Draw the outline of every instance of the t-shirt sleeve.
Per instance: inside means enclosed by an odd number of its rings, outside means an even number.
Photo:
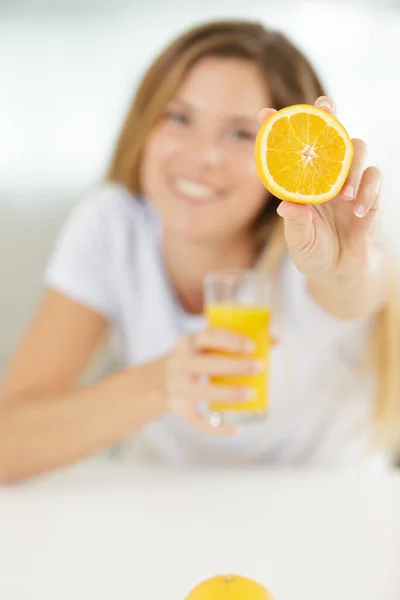
[[[62,228],[44,273],[44,280],[47,286],[97,312],[110,321],[115,319],[115,300],[113,295],[112,272],[109,237],[109,227],[107,209],[102,198],[96,194],[92,194],[79,202],[72,210]]]

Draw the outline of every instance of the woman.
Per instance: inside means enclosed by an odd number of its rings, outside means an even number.
[[[180,36],[159,56],[143,79],[120,136],[108,178],[73,211],[59,239],[45,276],[49,290],[5,377],[0,408],[0,477],[7,482],[58,467],[120,443],[126,452],[133,434],[139,432],[148,450],[169,463],[351,464],[376,455],[375,433],[397,434],[397,364],[399,357],[395,300],[390,284],[386,255],[373,236],[382,174],[375,166],[364,170],[365,142],[353,139],[355,154],[349,177],[339,197],[317,208],[281,203],[267,193],[254,172],[253,149],[259,123],[274,109],[297,103],[313,103],[334,112],[309,62],[285,37],[252,22],[207,23]],[[204,355],[205,348],[246,352],[246,340],[225,331],[207,330],[202,313],[204,275],[215,269],[252,267],[256,265],[275,276],[279,340],[271,356],[271,412],[267,422],[237,431],[228,425],[214,429],[197,411],[200,399],[238,400],[245,391],[233,388],[214,389],[204,382],[204,375],[252,372],[260,366],[247,358],[217,358]],[[110,327],[118,334],[124,369],[94,384],[77,389],[76,383]],[[372,337],[383,365],[365,369],[366,349]]]

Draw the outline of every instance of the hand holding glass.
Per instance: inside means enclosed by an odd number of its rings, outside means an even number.
[[[211,402],[210,407],[211,412],[210,422],[216,426],[221,423],[244,423],[265,418],[268,410],[268,364],[270,345],[270,317],[271,283],[268,275],[255,270],[237,270],[209,274],[205,280],[205,310],[208,323],[210,327],[215,327],[229,330],[245,336],[254,342],[254,350],[250,356],[261,360],[265,367],[261,372],[249,375],[211,377],[211,383],[215,385],[235,385],[253,390],[254,396],[250,401],[230,403],[224,402]],[[221,355],[226,353],[218,351]]]

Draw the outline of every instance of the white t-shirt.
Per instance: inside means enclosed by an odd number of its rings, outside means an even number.
[[[283,261],[276,286],[279,291],[279,306],[274,307],[273,331],[279,338],[279,344],[272,349],[270,363],[270,410],[266,422],[243,427],[237,436],[220,439],[197,431],[178,416],[169,414],[145,427],[140,433],[141,442],[153,456],[173,464],[286,464],[349,465],[364,461],[371,423],[376,388],[374,374],[364,372],[361,368],[372,319],[342,320],[325,313],[307,293],[305,281],[288,256]],[[164,270],[160,250],[161,228],[157,216],[147,203],[134,197],[118,184],[104,184],[93,191],[73,209],[59,237],[45,275],[46,284],[67,296],[99,312],[112,322],[118,342],[121,366],[136,365],[156,358],[169,351],[182,334],[201,329],[205,323],[203,317],[185,314],[175,296]],[[121,443],[120,453],[127,458],[135,446],[137,435]]]

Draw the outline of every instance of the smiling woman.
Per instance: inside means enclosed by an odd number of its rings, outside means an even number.
[[[258,178],[252,154],[263,108],[279,109],[295,104],[327,103],[312,65],[284,36],[253,22],[223,21],[201,25],[181,35],[156,59],[141,83],[118,141],[108,176],[72,213],[60,236],[45,275],[49,291],[6,376],[0,408],[0,478],[8,481],[66,464],[120,442],[122,455],[130,456],[132,433],[138,434],[150,453],[169,463],[304,464],[346,465],[389,460],[391,447],[399,432],[398,369],[399,345],[396,297],[391,289],[385,250],[378,246],[372,232],[378,201],[379,169],[363,170],[361,143],[349,175],[360,191],[350,199],[339,196],[318,212],[308,206],[292,207],[267,192]],[[213,270],[265,269],[274,288],[274,324],[279,327],[279,341],[271,355],[270,412],[265,422],[238,431],[227,424],[214,428],[199,409],[204,403],[244,402],[251,390],[233,384],[264,368],[249,349],[248,339],[229,330],[206,327],[203,315],[205,277]],[[118,336],[122,370],[92,386],[77,389],[77,380],[110,326]],[[379,348],[383,366],[365,369],[366,348],[375,329],[382,344]],[[378,447],[370,444],[379,424],[383,427],[385,442]],[[370,214],[361,220],[354,215],[354,203],[362,202]],[[232,385],[214,385],[212,380],[232,378]],[[357,236],[343,235],[343,223]]]
[[[237,236],[241,237],[246,226],[252,223],[265,203],[265,190],[254,173],[253,148],[258,129],[257,115],[263,107],[271,102],[264,88],[262,78],[258,68],[244,60],[209,57],[199,62],[192,68],[176,96],[168,103],[166,111],[160,118],[149,137],[143,157],[141,185],[142,192],[160,216],[169,232],[186,234],[198,239],[213,238],[217,235],[231,246],[235,246]]]

